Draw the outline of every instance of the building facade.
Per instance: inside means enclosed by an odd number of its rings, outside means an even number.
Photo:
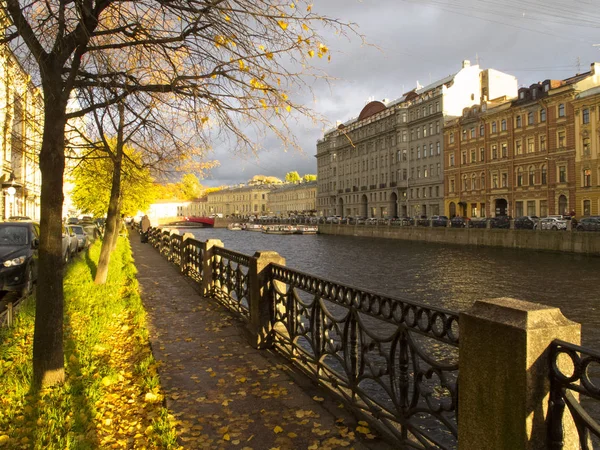
[[[41,91],[34,86],[29,75],[23,69],[7,46],[0,46],[0,106],[1,151],[2,161],[0,177],[2,188],[1,214],[4,219],[13,216],[27,216],[35,220],[39,220],[41,185],[41,174],[39,170],[39,160],[43,131],[43,97]]]
[[[268,211],[279,217],[288,217],[292,215],[314,215],[316,212],[316,203],[317,181],[308,182],[293,184],[289,184],[278,186],[268,193]]]
[[[576,153],[575,118],[573,102],[577,93],[596,85],[600,80],[597,64],[593,64],[591,71],[563,80],[547,80],[519,90],[516,99],[503,98],[464,109],[461,117],[448,122],[444,131],[445,152],[444,159],[446,163],[444,189],[445,201],[444,214],[474,217],[509,215],[516,217],[526,215],[542,217],[551,214],[570,214],[576,210],[576,174],[575,157]]]
[[[270,184],[258,184],[254,185],[231,187],[207,194],[207,207],[208,215],[213,214],[223,214],[224,217],[233,215],[242,217],[246,217],[252,215],[263,215],[270,214],[268,207],[268,195],[277,186]]]
[[[575,180],[576,200],[575,209],[577,218],[592,215],[600,215],[600,97],[600,87],[595,87],[579,93],[573,103],[575,118]]]
[[[359,116],[327,132],[317,144],[317,157],[318,179],[317,209],[321,215],[363,216],[367,217],[426,216],[441,214],[444,209],[444,146],[443,132],[445,122],[462,114],[463,108],[476,104],[490,96],[516,95],[517,82],[514,77],[491,69],[483,70],[477,65],[471,66],[469,62],[464,60],[460,71],[424,87],[419,86],[394,102],[372,102],[366,105]]]

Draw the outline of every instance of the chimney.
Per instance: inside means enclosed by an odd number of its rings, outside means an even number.
[[[595,62],[591,64],[591,75],[600,75],[600,63],[596,62]]]
[[[471,66],[469,65],[471,65],[469,60],[463,60],[462,63],[462,68],[466,68]]]

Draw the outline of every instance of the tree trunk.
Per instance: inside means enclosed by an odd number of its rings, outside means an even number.
[[[40,242],[36,302],[36,311],[33,350],[33,383],[36,388],[64,382],[63,321],[63,270],[58,269],[63,267],[62,239],[63,176],[65,164],[64,148],[65,142],[66,104],[59,89],[54,89],[44,84],[44,129],[40,159],[40,167],[42,180],[41,189]],[[60,72],[54,75],[59,82],[53,83],[60,86]]]
[[[119,202],[117,207],[117,211],[115,216],[116,218],[116,225],[115,230],[111,244],[111,253],[115,250],[117,245],[121,227],[123,226],[123,222],[121,218],[121,198],[119,198]]]
[[[120,226],[119,208],[121,185],[121,175],[123,152],[123,144],[124,110],[123,105],[119,104],[119,126],[116,147],[113,160],[113,171],[111,192],[107,214],[106,227],[95,278],[95,284],[103,284],[106,282],[111,253],[117,240]]]

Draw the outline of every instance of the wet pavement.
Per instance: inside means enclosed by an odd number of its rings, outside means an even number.
[[[154,358],[160,363],[159,376],[169,411],[178,421],[179,443],[186,449],[310,449],[389,449],[394,448],[383,441],[363,422],[358,422],[338,401],[299,372],[283,358],[271,351],[254,349],[247,343],[244,333],[244,323],[216,302],[202,297],[192,281],[184,277],[149,244],[141,244],[136,232],[131,234],[131,243],[143,302],[148,314],[148,326]]]

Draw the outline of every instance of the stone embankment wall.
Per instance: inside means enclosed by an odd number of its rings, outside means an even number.
[[[596,256],[600,256],[600,233],[592,232],[562,231],[547,231],[491,229],[430,227],[407,226],[403,227],[384,225],[369,225],[319,224],[319,232],[323,234],[356,236],[430,242],[447,244],[487,246],[561,252],[570,252]]]

